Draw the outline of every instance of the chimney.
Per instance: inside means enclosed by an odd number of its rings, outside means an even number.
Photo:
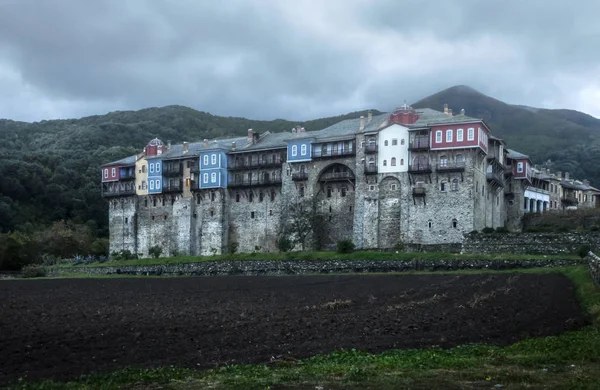
[[[291,131],[292,133],[292,137],[296,137],[297,135],[297,131],[295,127],[294,128],[293,127]]]
[[[444,114],[448,115],[448,104],[444,104]]]
[[[360,132],[364,131],[365,124],[365,120],[364,116],[360,116],[360,121],[359,130]]]
[[[252,129],[248,129],[248,135],[247,142],[249,143],[253,143],[253,131]]]
[[[236,142],[234,141],[233,140],[231,150],[234,151],[236,151]]]
[[[206,147],[207,149],[209,145],[208,140],[209,139],[204,139],[203,141],[205,149]]]
[[[463,109],[465,108],[461,109],[460,113],[461,115],[465,115],[465,109]]]
[[[560,180],[562,180],[562,172],[560,171],[559,170],[556,174],[557,178]]]
[[[587,179],[583,179],[585,180],[582,180],[582,182],[585,186],[589,186],[590,184],[590,183]]]
[[[569,178],[569,172],[565,172],[565,180],[567,180],[568,182]]]
[[[258,142],[260,138],[260,134],[257,132],[255,133],[253,133],[253,138],[252,143],[254,144],[258,143]]]
[[[448,109],[448,114],[447,115],[451,117],[453,116],[452,109]]]
[[[188,152],[188,149],[189,143],[185,141],[183,143],[183,152],[184,154]]]
[[[299,131],[297,132],[300,133],[304,133],[305,132],[305,128],[304,127],[300,127]]]
[[[367,114],[367,123],[370,123],[372,119],[372,113],[370,109]]]
[[[171,147],[171,140],[167,140],[167,149],[170,149]]]

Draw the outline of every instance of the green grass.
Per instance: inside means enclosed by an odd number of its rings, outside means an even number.
[[[581,259],[575,255],[525,255],[503,254],[484,255],[478,254],[462,254],[438,252],[386,252],[359,251],[347,254],[340,254],[336,252],[301,252],[279,253],[253,253],[207,256],[185,256],[158,258],[159,259],[150,258],[127,260],[113,260],[102,263],[99,262],[79,265],[74,267],[99,267],[174,264],[213,261],[229,261],[233,260],[240,261],[267,260],[275,261],[294,260],[308,261],[321,260],[432,260],[498,260],[502,261],[525,260],[552,260]],[[71,267],[71,264],[63,264],[57,267]]]
[[[574,389],[598,389],[600,381],[600,288],[594,285],[585,266],[572,266],[563,268],[510,271],[532,273],[562,272],[574,282],[582,306],[589,314],[593,324],[584,329],[556,336],[526,340],[506,347],[496,347],[481,345],[460,346],[452,349],[396,350],[378,354],[371,354],[353,350],[340,351],[299,361],[275,362],[265,365],[236,365],[207,370],[193,370],[169,367],[154,369],[127,368],[113,373],[90,375],[69,383],[46,381],[33,383],[21,382],[15,385],[15,389],[200,389],[313,389],[318,385],[328,389],[395,389],[408,388],[417,389],[440,388],[450,389],[477,388],[490,388],[499,383],[504,389],[537,388]],[[472,271],[458,271],[450,273],[472,273]]]

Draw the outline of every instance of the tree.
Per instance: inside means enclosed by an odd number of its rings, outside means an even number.
[[[323,217],[317,211],[317,200],[313,198],[300,202],[287,205],[287,211],[285,219],[282,224],[283,228],[279,239],[285,238],[289,239],[293,246],[299,245],[302,251],[306,250],[311,240],[314,248],[320,248],[321,244]]]

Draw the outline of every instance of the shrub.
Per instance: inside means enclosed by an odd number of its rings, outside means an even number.
[[[228,246],[228,253],[230,254],[234,254],[238,251],[239,245],[239,243],[237,242],[230,242]]]
[[[599,231],[600,231],[600,226],[593,226],[589,229],[594,232]]]
[[[42,277],[46,276],[46,270],[44,267],[37,265],[28,265],[24,267],[23,267],[21,271],[21,276],[24,278],[31,278]]]
[[[490,227],[486,227],[482,229],[482,233],[494,233],[495,231],[495,229]]]
[[[591,250],[591,247],[588,245],[581,245],[577,251],[577,254],[582,258],[586,257]]]
[[[403,251],[405,247],[404,243],[401,241],[400,241],[394,246],[394,250],[396,250],[398,252]]]
[[[284,253],[290,251],[293,247],[293,242],[286,236],[282,236],[277,240],[276,244],[279,251]]]
[[[504,227],[497,227],[495,230],[496,233],[509,233],[509,232],[508,228]]]
[[[473,235],[477,235],[479,232],[476,230],[474,230],[469,233],[469,234]]]
[[[568,228],[565,226],[561,226],[556,229],[557,232],[560,232],[564,233],[565,232],[569,232],[569,228]]]
[[[148,251],[149,255],[156,259],[157,258],[159,258],[162,253],[162,249],[159,245],[155,245],[155,246],[150,247]]]
[[[349,253],[353,252],[355,248],[355,244],[349,239],[345,239],[337,242],[337,252],[340,253],[344,254],[345,253]]]

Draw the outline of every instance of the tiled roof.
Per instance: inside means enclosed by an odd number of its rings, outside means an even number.
[[[116,161],[114,161],[103,165],[101,166],[118,165],[133,165],[136,163],[137,159],[137,155],[133,155]]]
[[[530,157],[526,155],[516,151],[512,149],[508,149],[507,147],[508,154],[507,157],[513,159],[519,159],[528,158]]]

